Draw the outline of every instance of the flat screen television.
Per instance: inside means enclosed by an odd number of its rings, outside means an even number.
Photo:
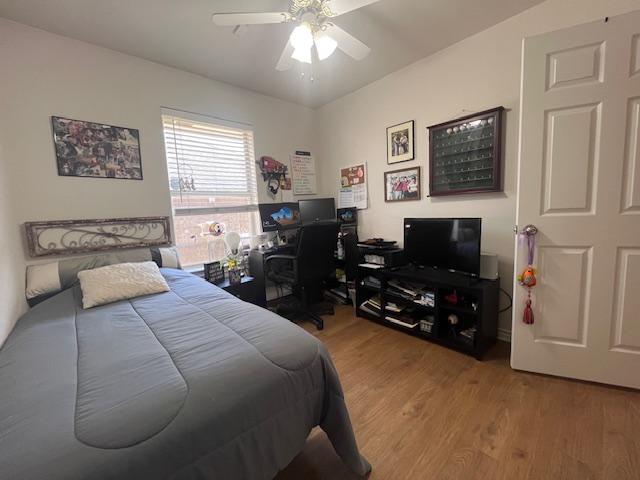
[[[481,240],[481,218],[405,218],[404,223],[404,250],[407,261],[422,267],[430,267],[448,270],[475,276],[479,276],[480,272]]]
[[[298,203],[292,202],[287,203],[267,203],[259,204],[259,210],[263,232],[268,232],[279,231],[296,228],[300,227],[300,213]]]
[[[304,224],[323,221],[336,221],[336,213],[335,202],[333,198],[325,198],[323,199],[316,199],[300,200],[299,202],[301,222]]]

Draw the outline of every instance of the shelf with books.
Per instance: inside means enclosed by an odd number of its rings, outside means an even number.
[[[419,303],[414,300],[410,299],[400,296],[393,292],[390,292],[388,289],[383,291],[384,299],[388,302],[392,302],[397,305],[405,307],[412,310],[418,316],[424,316],[429,314],[433,314],[436,310],[435,306],[426,305]]]
[[[363,317],[474,356],[480,359],[490,345],[496,340],[497,334],[498,299],[499,281],[451,279],[451,275],[438,271],[428,272],[408,266],[395,269],[384,269],[376,273],[376,278],[380,283],[379,288],[372,289],[367,287],[362,277],[358,279],[356,293],[358,304],[357,315]]]

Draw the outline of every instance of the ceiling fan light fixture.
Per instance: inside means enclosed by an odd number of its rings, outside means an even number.
[[[292,58],[302,63],[312,64],[311,48],[296,48],[293,53],[291,57]]]
[[[314,40],[312,31],[310,26],[306,23],[302,23],[296,27],[293,31],[290,36],[290,41],[295,50],[310,50],[313,44]]]
[[[315,37],[315,44],[317,51],[319,60],[324,60],[332,55],[337,48],[338,44],[333,38],[325,34],[322,34]]]

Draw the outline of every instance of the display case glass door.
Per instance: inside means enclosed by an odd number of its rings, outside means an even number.
[[[428,127],[430,144],[430,196],[478,192],[501,191],[500,169],[501,163],[501,139],[503,106],[490,110],[441,124]]]

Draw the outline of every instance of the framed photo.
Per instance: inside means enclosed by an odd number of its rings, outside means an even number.
[[[142,180],[141,156],[138,130],[58,117],[53,116],[52,124],[58,171],[59,176],[72,176]]]
[[[387,128],[387,163],[390,164],[413,160],[415,158],[414,143],[414,121],[413,120]]]
[[[385,201],[388,202],[418,200],[421,198],[420,166],[392,171],[384,173],[385,191]]]

